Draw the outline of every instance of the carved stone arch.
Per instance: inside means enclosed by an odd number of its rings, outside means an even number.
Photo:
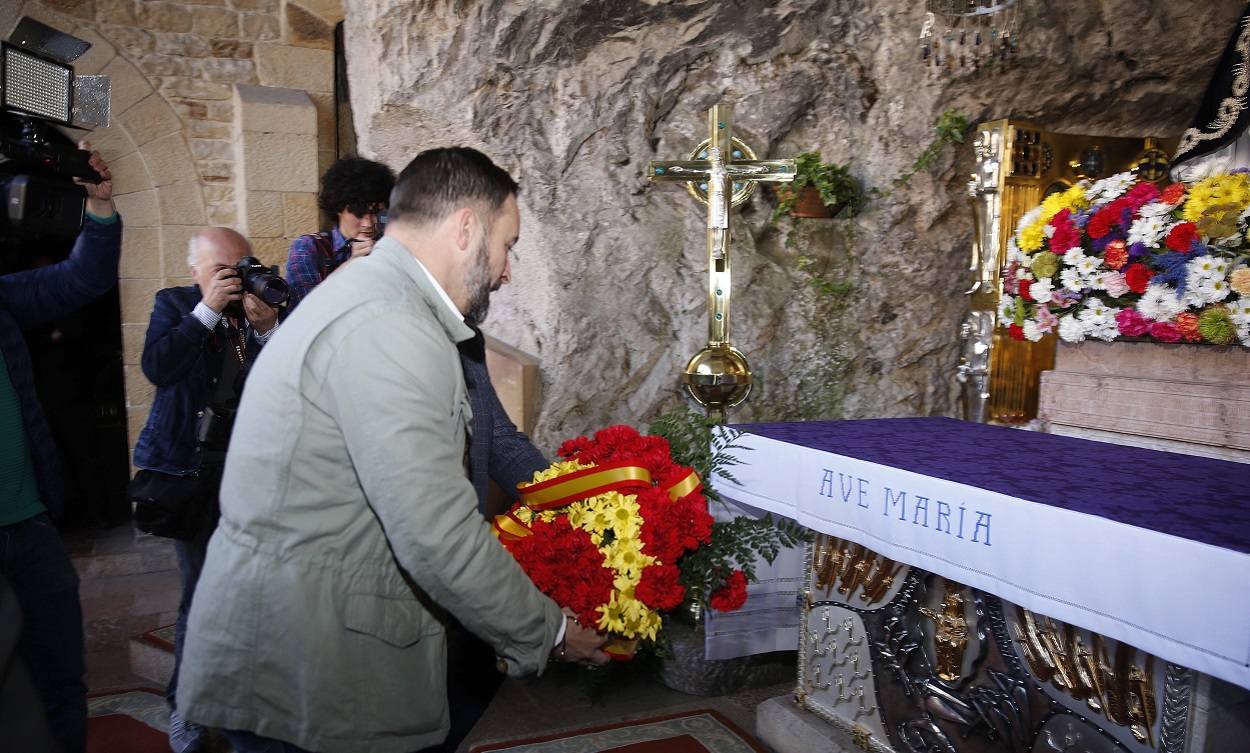
[[[125,223],[119,285],[129,445],[132,449],[147,416],[155,390],[139,368],[145,334],[156,290],[172,285],[190,283],[185,254],[190,237],[207,225],[204,191],[181,119],[148,78],[121,52],[86,21],[52,11],[41,3],[30,0],[22,5],[17,17],[28,16],[91,43],[92,47],[73,64],[77,75],[108,74],[111,85],[111,125],[86,133],[72,129],[61,129],[72,140],[87,139],[108,161],[114,177],[115,203]]]

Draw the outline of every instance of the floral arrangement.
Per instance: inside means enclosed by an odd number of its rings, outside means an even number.
[[[496,535],[540,589],[577,614],[579,620],[619,639],[605,649],[617,659],[631,658],[634,640],[656,641],[662,627],[661,614],[681,606],[692,588],[709,588],[711,608],[733,612],[745,603],[749,570],[757,552],[772,560],[781,545],[797,543],[793,533],[763,521],[774,534],[757,533],[714,542],[714,531],[727,532],[711,516],[699,473],[675,460],[668,440],[657,434],[643,435],[631,427],[615,424],[596,433],[593,438],[581,437],[567,441],[558,449],[561,460],[535,475],[532,483],[519,485],[521,500],[492,524]],[[704,453],[703,460],[723,460],[724,439],[712,455]]]
[[[1184,342],[1250,346],[1250,272],[1247,234],[1250,215],[1250,170],[1227,170],[1227,163],[1216,160],[1191,170],[1184,180],[1161,189],[1152,183],[1136,182],[1134,173],[1123,173],[1095,182],[1082,181],[1065,191],[1050,196],[1020,219],[1009,245],[999,317],[1014,339],[1036,341],[1051,331],[1069,343],[1087,339],[1145,338],[1169,343]]]

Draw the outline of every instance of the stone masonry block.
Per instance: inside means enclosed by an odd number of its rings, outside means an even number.
[[[180,3],[160,2],[148,2],[142,4],[140,10],[140,20],[144,28],[156,31],[173,32],[191,32],[193,27],[193,17],[191,11],[184,5]]]
[[[161,214],[161,219],[163,224],[191,225],[196,226],[205,224],[206,220],[204,201],[199,183],[186,183],[163,186],[157,192]]]
[[[247,195],[246,208],[246,221],[243,232],[252,239],[266,237],[270,238],[281,237],[284,232],[283,209],[283,196],[282,192],[258,191],[248,191]]]
[[[192,7],[190,11],[192,20],[192,31],[204,37],[222,37],[233,38],[239,35],[239,17],[235,11],[227,8],[213,7]]]
[[[188,134],[192,139],[233,139],[233,129],[230,124],[204,120],[194,120],[189,123]]]
[[[97,16],[96,20],[126,26],[137,27],[139,24],[134,3],[127,0],[96,0]]]
[[[135,143],[141,147],[157,138],[182,131],[182,123],[162,96],[154,92],[138,103],[117,115],[118,121],[127,129]]]
[[[284,235],[288,238],[295,238],[318,230],[320,214],[317,204],[316,194],[304,192],[283,193],[283,205]]]
[[[155,44],[152,33],[143,29],[118,26],[110,26],[99,31],[115,46],[120,54],[124,54],[132,59],[138,55],[150,53],[154,50]]]
[[[115,121],[112,126],[105,128],[98,128],[88,133],[64,131],[70,139],[85,139],[112,165],[116,160],[127,155],[137,154],[137,148],[124,128]],[[120,188],[115,181],[115,190]]]
[[[237,84],[235,88],[234,112],[241,131],[311,135],[316,134],[318,129],[318,113],[314,102],[307,93],[302,90],[245,84]]]
[[[178,225],[166,224],[161,227],[161,240],[160,244],[164,275],[167,278],[191,276],[187,258],[188,247],[191,237],[204,229],[204,225]]]
[[[240,18],[241,35],[244,40],[255,42],[275,42],[281,39],[281,22],[277,15],[245,13]]]
[[[218,81],[229,83],[254,83],[257,79],[255,63],[250,59],[237,59],[222,57],[212,57],[202,62],[202,71],[204,75]]]
[[[123,365],[124,377],[127,388],[127,403],[131,406],[146,405],[150,406],[153,401],[156,388],[144,375],[140,366],[134,365]]]
[[[335,24],[344,20],[344,10],[342,0],[299,0],[298,5],[319,17],[330,24]],[[288,8],[296,3],[290,2]]]
[[[289,2],[286,6],[286,25],[289,34],[288,41],[293,45],[323,49],[332,50],[334,42],[334,26],[322,18],[293,2]]]
[[[329,50],[314,49],[271,44],[257,44],[255,50],[260,83],[267,86],[284,87],[310,91],[333,92],[333,52]]]
[[[93,46],[73,62],[76,75],[91,75],[100,74],[108,63],[116,56],[116,52],[112,44],[95,30],[91,29],[77,29],[73,34]],[[106,4],[118,1],[116,0],[101,0],[101,9]],[[130,25],[134,25],[132,12]]]
[[[319,149],[334,149],[336,108],[333,94],[315,92],[308,94],[316,107],[318,144]]]
[[[264,265],[277,265],[285,272],[285,265],[291,240],[283,238],[251,238],[253,253]]]
[[[110,76],[111,92],[111,112],[116,113],[124,112],[153,93],[153,86],[145,76],[130,62],[120,57],[116,57],[103,68],[103,73]]]
[[[154,227],[149,228],[133,227],[127,218],[122,240],[122,253],[119,266],[120,278],[137,279],[161,279],[162,275],[159,230]]]
[[[233,0],[232,4],[237,10],[242,11],[273,14],[279,10],[279,0]]]
[[[209,45],[207,40],[198,34],[187,33],[154,32],[153,35],[155,43],[153,51],[160,55],[169,55],[187,58],[205,58],[209,56]]]
[[[318,181],[316,144],[313,136],[294,136],[289,134],[244,132],[239,142],[239,156],[238,160],[241,182],[248,190],[310,192],[316,190]]]
[[[116,196],[147,190],[152,188],[146,165],[138,152],[132,152],[123,156],[114,158],[108,150],[91,141],[93,148],[98,150],[108,163],[113,176],[114,194]]]
[[[149,322],[156,292],[163,287],[159,280],[133,279],[120,279],[119,288],[121,307],[121,320],[123,324],[141,324],[146,326]]]
[[[207,214],[208,224],[213,226],[238,227],[239,223],[238,207],[232,202],[218,203],[209,204],[207,208]]]
[[[171,134],[151,142],[144,147],[143,151],[154,185],[161,186],[177,183],[198,182],[198,177],[184,135],[180,132]]]
[[[130,323],[121,325],[123,349],[123,363],[127,365],[140,365],[146,336],[147,324]]]
[[[50,8],[61,13],[88,20],[94,20],[95,12],[95,7],[94,0],[42,0]]]
[[[160,223],[159,211],[154,190],[146,190],[137,192],[119,195],[113,198],[118,211],[124,219],[127,232],[132,228],[157,227]]]
[[[161,93],[170,98],[185,98],[199,100],[227,100],[233,96],[233,87],[228,84],[183,78],[171,78],[161,82],[160,87]]]

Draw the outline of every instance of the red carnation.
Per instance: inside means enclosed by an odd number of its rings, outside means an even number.
[[[1025,339],[1023,329],[1021,325],[1013,323],[1008,326],[1009,335],[1016,341],[1022,341]]]
[[[1117,239],[1109,242],[1104,251],[1104,260],[1108,267],[1117,270],[1123,269],[1128,260],[1127,244],[1123,240]]]
[[[1032,302],[1034,299],[1031,294],[1030,290],[1033,280],[1023,279],[1018,282],[1018,293],[1024,300]]]
[[[1186,186],[1182,183],[1174,183],[1164,188],[1160,196],[1160,201],[1167,204],[1180,204],[1186,195]]]
[[[1188,252],[1197,236],[1197,230],[1194,223],[1188,222],[1177,223],[1169,232],[1165,242],[1168,247],[1174,251],[1183,252]]]
[[[747,582],[745,574],[740,570],[735,569],[723,587],[712,593],[710,601],[712,607],[718,611],[727,612],[734,611],[742,607],[747,597],[746,590]]]
[[[597,608],[610,600],[613,588],[613,573],[604,566],[603,555],[595,546],[586,530],[571,527],[567,518],[561,517],[549,523],[537,519],[530,525],[531,535],[511,542],[508,547],[514,557],[537,587],[560,605],[572,609],[584,625],[597,624],[599,617]]]
[[[1140,294],[1146,291],[1150,281],[1155,273],[1143,264],[1139,263],[1135,263],[1130,265],[1126,268],[1124,273],[1126,282],[1131,292]]]
[[[651,565],[643,570],[639,583],[635,589],[635,597],[649,607],[661,611],[668,611],[680,605],[685,596],[685,588],[679,584],[680,570],[674,565]]]

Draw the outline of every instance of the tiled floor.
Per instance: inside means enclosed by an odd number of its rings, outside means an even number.
[[[175,555],[169,540],[138,533],[129,524],[111,529],[85,529],[64,533],[62,539],[80,576],[80,597],[83,609],[88,686],[91,693],[133,687],[151,687],[153,683],[130,673],[129,639],[174,621],[180,594],[180,583]]]

